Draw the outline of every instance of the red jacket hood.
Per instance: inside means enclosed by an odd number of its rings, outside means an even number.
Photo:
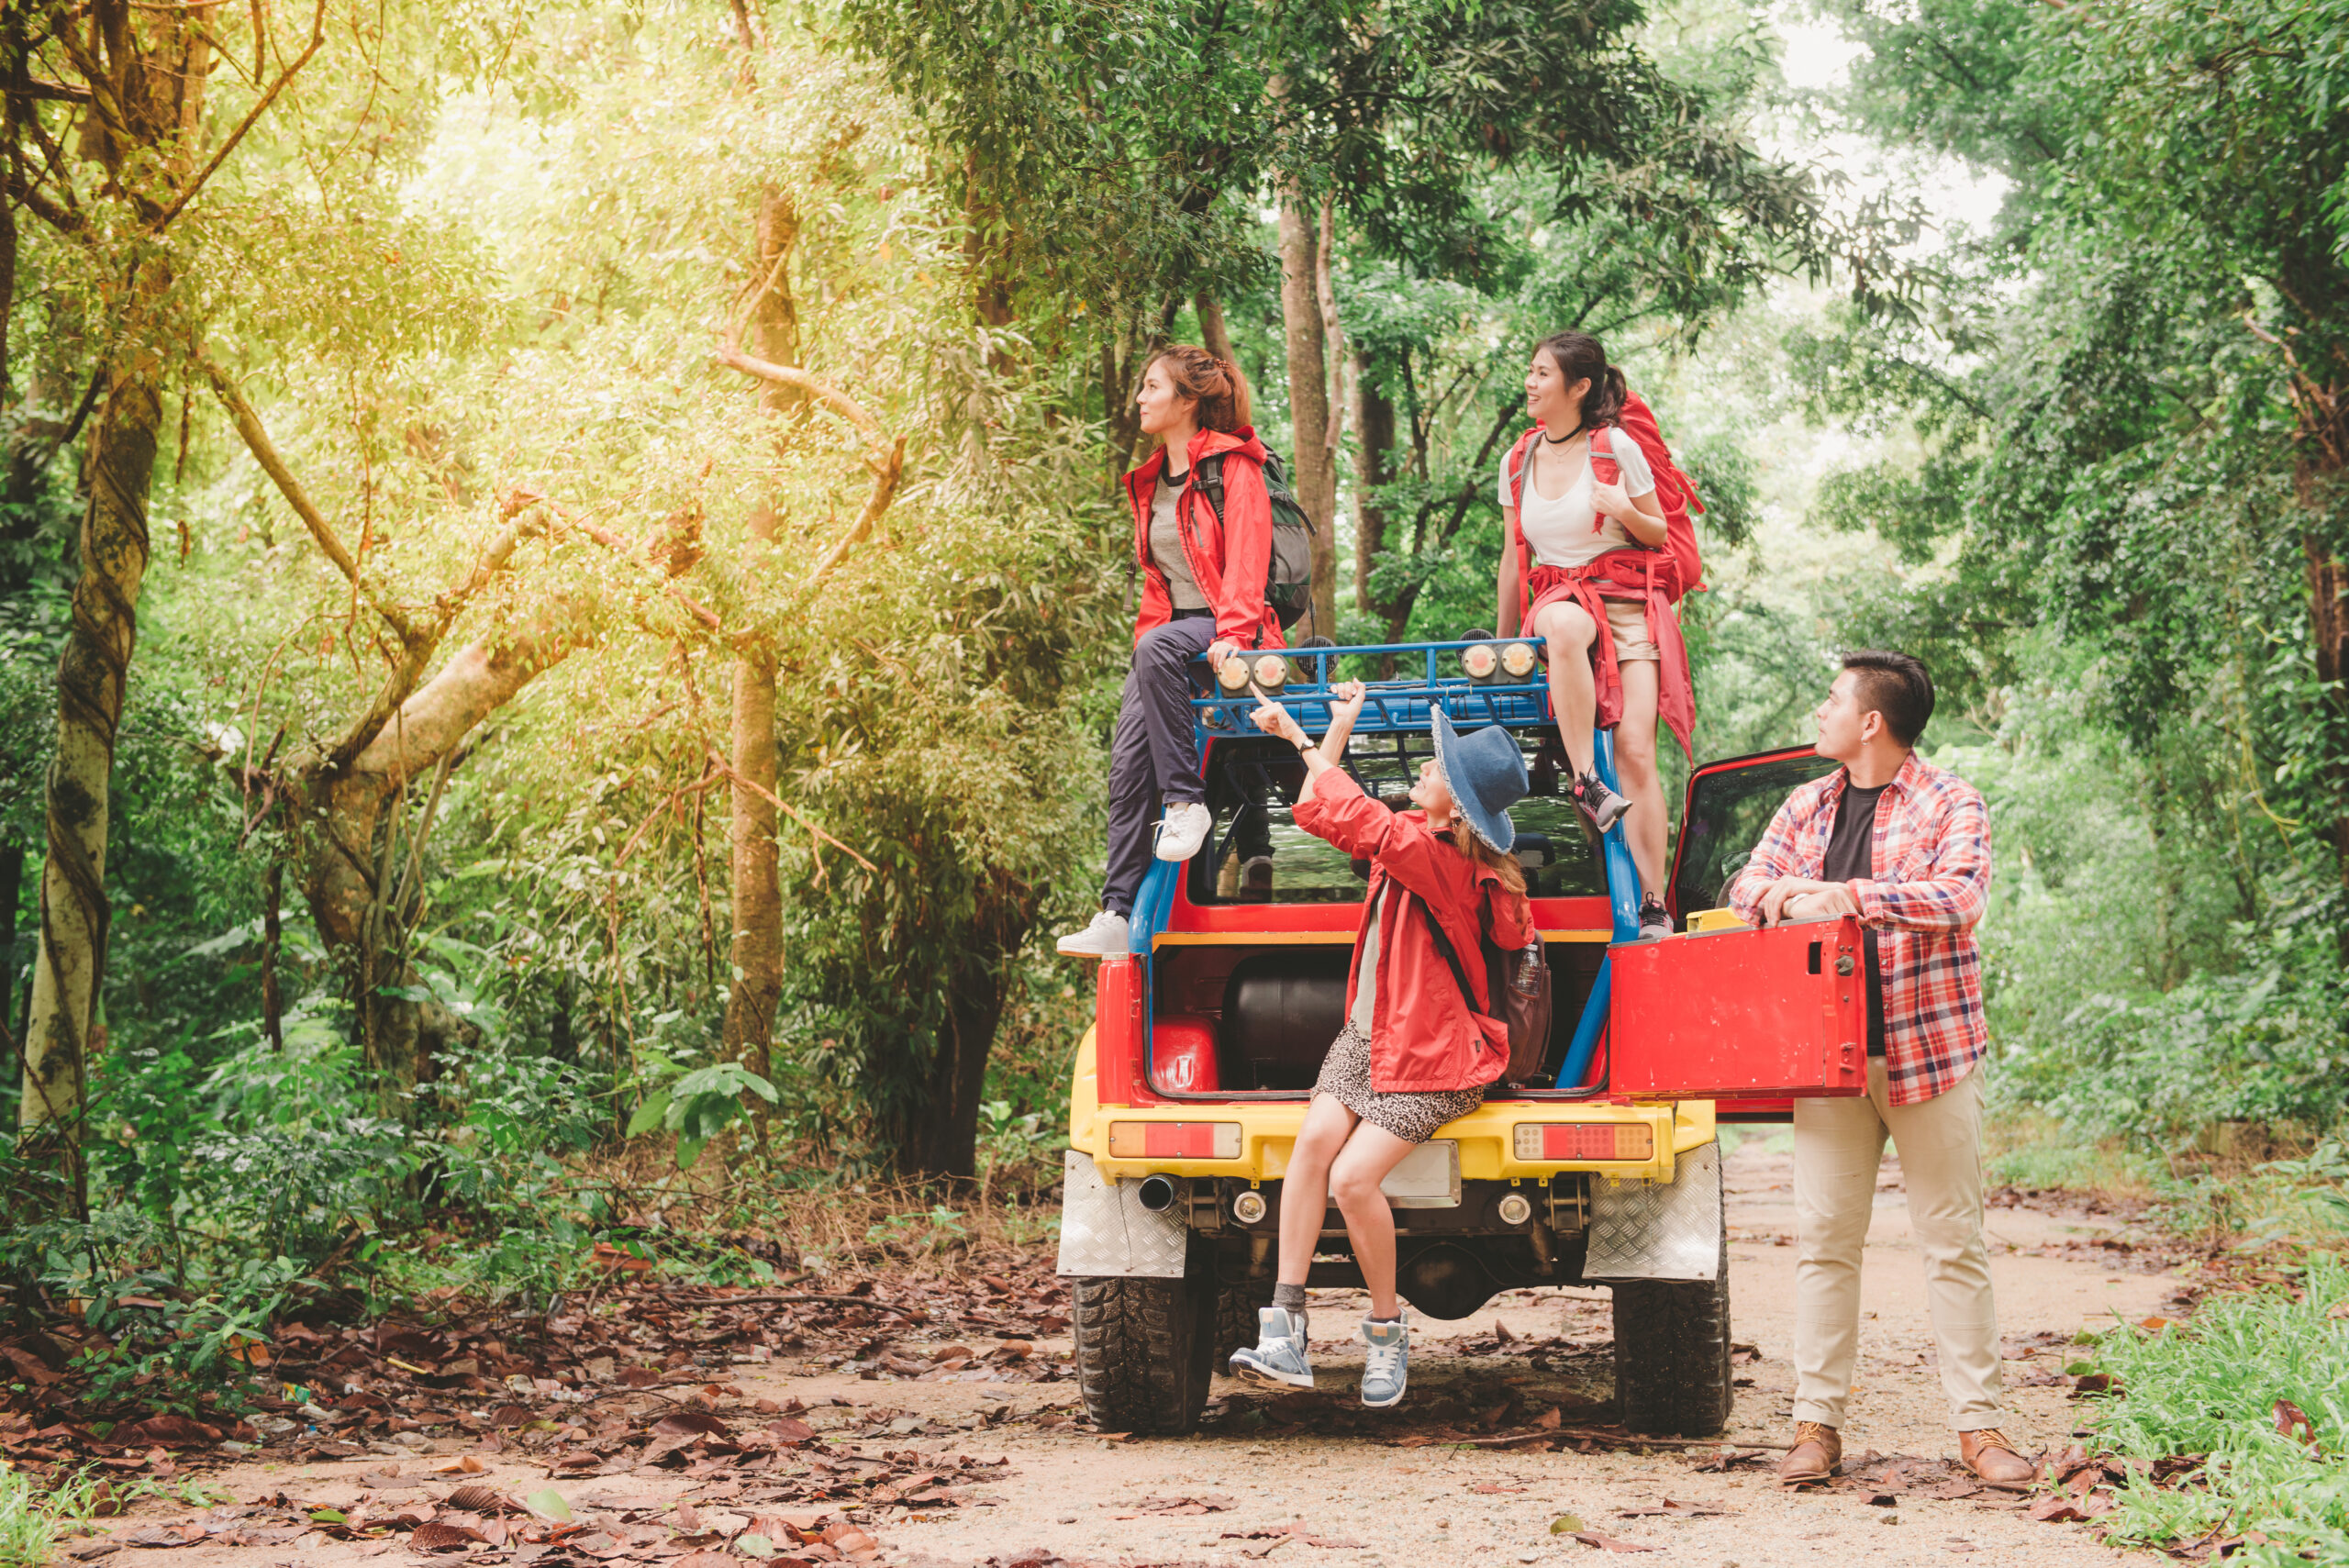
[[[1269,454],[1251,426],[1230,432],[1202,430],[1196,435],[1186,449],[1186,471],[1204,458],[1234,450],[1261,464]],[[1165,449],[1162,446],[1128,475],[1128,485],[1154,484],[1165,462]]]

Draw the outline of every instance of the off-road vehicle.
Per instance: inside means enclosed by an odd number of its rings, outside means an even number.
[[[1392,1173],[1400,1293],[1423,1316],[1458,1320],[1506,1288],[1604,1284],[1613,1288],[1617,1391],[1622,1421],[1634,1431],[1701,1435],[1721,1430],[1731,1407],[1729,1313],[1717,1118],[1784,1119],[1794,1095],[1858,1094],[1865,1077],[1861,933],[1849,919],[1749,930],[1718,906],[1787,792],[1832,765],[1799,749],[1704,765],[1691,776],[1667,900],[1683,931],[1639,940],[1636,879],[1620,826],[1595,839],[1564,793],[1572,784],[1531,643],[1480,640],[1261,654],[1248,673],[1316,735],[1328,727],[1330,681],[1399,667],[1401,678],[1374,679],[1344,762],[1369,793],[1398,800],[1431,749],[1430,711],[1439,705],[1462,730],[1503,724],[1523,747],[1532,791],[1511,813],[1554,991],[1553,1034],[1541,1073],[1445,1126]],[[1208,685],[1194,701],[1215,828],[1192,862],[1154,863],[1131,918],[1131,955],[1099,963],[1096,1020],[1075,1053],[1059,1268],[1072,1285],[1077,1363],[1087,1413],[1105,1429],[1176,1435],[1195,1429],[1214,1370],[1255,1335],[1257,1308],[1271,1299],[1286,1163],[1325,1051],[1338,1032],[1368,868],[1290,821],[1304,767],[1288,743],[1253,729],[1253,695]],[[1335,1207],[1324,1212],[1313,1286],[1361,1284]],[[1602,733],[1597,755],[1611,784],[1611,750]]]

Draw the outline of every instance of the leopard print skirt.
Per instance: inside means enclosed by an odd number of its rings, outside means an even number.
[[[1366,1033],[1349,1021],[1332,1043],[1319,1073],[1314,1092],[1332,1098],[1367,1122],[1401,1140],[1415,1144],[1427,1141],[1444,1123],[1469,1113],[1483,1103],[1486,1090],[1480,1085],[1454,1091],[1408,1091],[1383,1093],[1372,1088],[1370,1040]]]

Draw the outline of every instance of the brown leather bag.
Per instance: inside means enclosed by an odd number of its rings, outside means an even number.
[[[1510,1056],[1501,1082],[1508,1086],[1521,1086],[1541,1073],[1549,1044],[1552,1017],[1552,979],[1539,936],[1520,952],[1507,951],[1495,945],[1486,932],[1479,944],[1486,971],[1487,995],[1497,1010],[1478,1009],[1462,962],[1431,909],[1422,899],[1419,903],[1437,948],[1452,970],[1469,1010],[1507,1023]]]

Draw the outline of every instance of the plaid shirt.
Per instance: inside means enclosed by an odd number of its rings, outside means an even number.
[[[1988,1045],[1980,987],[1980,955],[1972,931],[1985,911],[1991,870],[1990,833],[1985,804],[1974,787],[1912,752],[1879,799],[1873,833],[1873,877],[1850,882],[1864,924],[1879,931],[1879,967],[1884,997],[1887,1098],[1896,1106],[1926,1101],[1954,1087],[1982,1058]],[[1793,791],[1728,894],[1731,906],[1748,924],[1758,924],[1760,896],[1781,875],[1820,880],[1848,772],[1840,770]]]

